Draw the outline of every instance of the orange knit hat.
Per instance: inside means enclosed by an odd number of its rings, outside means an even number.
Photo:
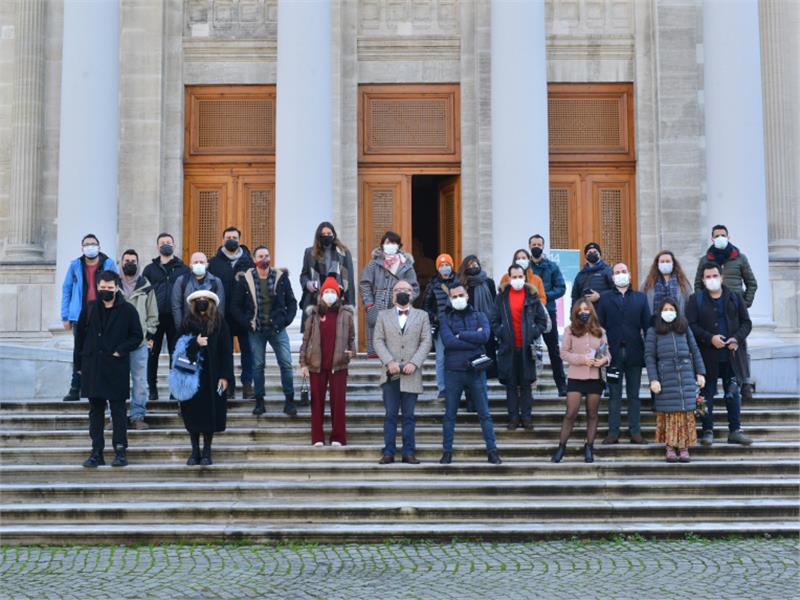
[[[452,258],[449,254],[444,253],[439,255],[436,259],[436,267],[437,269],[443,265],[441,264],[448,264],[451,268],[454,268],[454,262]]]

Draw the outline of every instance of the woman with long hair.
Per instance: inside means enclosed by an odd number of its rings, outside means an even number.
[[[334,276],[343,290],[343,302],[352,306],[355,304],[354,270],[351,252],[340,240],[332,223],[324,221],[317,226],[311,246],[305,249],[300,281],[302,292],[300,307],[303,311],[308,307],[318,305],[320,287],[326,278],[330,275]],[[301,319],[304,325],[306,316],[304,311]]]
[[[609,364],[611,359],[606,335],[597,318],[593,304],[585,299],[580,299],[574,304],[571,314],[571,324],[565,330],[560,352],[562,360],[568,364],[567,399],[567,410],[562,422],[559,445],[551,460],[554,464],[560,462],[565,455],[567,442],[569,438],[579,411],[582,396],[586,397],[587,428],[584,449],[584,459],[588,464],[594,461],[593,446],[598,424],[598,408],[604,385],[600,369]]]
[[[648,299],[648,305],[653,315],[657,314],[657,309],[666,298],[672,298],[678,302],[678,309],[680,314],[685,314],[686,302],[692,292],[691,283],[686,276],[679,262],[673,253],[668,250],[663,250],[657,254],[652,263],[642,288]]]
[[[531,255],[529,251],[523,248],[521,248],[515,251],[511,264],[516,265],[523,269],[525,277],[525,281],[536,288],[539,299],[543,305],[546,305],[547,299],[543,281],[539,276],[534,273],[531,267]],[[509,275],[505,272],[499,282],[500,286],[508,285],[509,279]]]

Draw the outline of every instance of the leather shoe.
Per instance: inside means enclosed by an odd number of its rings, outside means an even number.
[[[101,465],[105,465],[104,458],[102,452],[97,452],[93,451],[88,459],[83,463],[83,467],[88,468],[96,468]]]
[[[522,426],[524,430],[530,432],[534,430],[533,423],[532,425],[532,420],[528,419],[523,419],[522,422]]]
[[[517,418],[511,418],[507,424],[507,428],[509,431],[513,431],[517,429],[520,425],[520,420]]]
[[[499,456],[496,450],[492,450],[487,453],[487,459],[489,463],[497,465],[502,464],[502,461]]]
[[[452,452],[443,452],[442,456],[440,459],[439,463],[442,464],[451,464],[452,460]]]
[[[638,435],[636,436],[631,436],[630,441],[631,444],[645,445],[649,444],[647,443],[649,442],[640,435]]]
[[[420,464],[420,461],[416,458],[414,454],[409,454],[411,455],[404,455],[402,458],[402,462],[408,464]]]
[[[395,457],[392,455],[384,454],[379,461],[379,464],[390,464],[395,462]]]
[[[603,440],[602,444],[605,445],[617,444],[619,440],[618,436],[609,435]]]

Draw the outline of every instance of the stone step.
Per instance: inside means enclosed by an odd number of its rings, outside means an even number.
[[[266,499],[283,499],[291,504],[304,502],[311,498],[330,498],[338,500],[375,499],[383,498],[421,500],[448,499],[474,500],[523,499],[529,502],[555,498],[581,499],[628,498],[660,499],[666,497],[686,499],[693,498],[735,499],[748,498],[796,498],[800,492],[800,478],[775,478],[739,477],[704,479],[689,477],[651,478],[610,478],[599,480],[595,478],[493,479],[450,476],[436,480],[415,478],[414,467],[406,465],[394,465],[385,468],[398,469],[395,480],[351,480],[343,479],[226,481],[222,480],[152,481],[90,481],[57,482],[41,485],[34,483],[0,483],[0,493],[5,503],[68,502],[116,502],[137,499],[151,501],[260,501]],[[419,495],[423,487],[425,491],[424,498]]]
[[[45,544],[57,540],[63,544],[123,544],[176,542],[199,543],[240,541],[273,543],[281,541],[299,541],[325,543],[379,543],[389,540],[427,540],[445,542],[456,540],[485,540],[496,539],[525,542],[535,539],[604,538],[616,535],[639,535],[647,537],[684,537],[688,532],[703,537],[714,537],[771,535],[796,536],[800,531],[797,519],[766,519],[755,521],[725,521],[715,522],[691,520],[660,523],[649,520],[620,522],[606,520],[551,523],[514,522],[510,523],[404,523],[386,522],[364,523],[291,523],[257,524],[245,523],[233,525],[227,523],[133,524],[40,524],[0,525],[0,536],[6,544]]]
[[[677,465],[653,460],[605,460],[598,455],[594,464],[583,463],[580,449],[576,443],[560,465],[545,461],[507,460],[501,465],[492,465],[482,459],[472,459],[457,447],[452,465],[441,465],[431,462],[418,465],[394,465],[412,470],[415,477],[436,479],[452,476],[538,479],[571,477],[586,478],[696,477],[702,480],[747,476],[796,478],[800,467],[800,459],[740,459],[694,460],[690,463]],[[207,479],[230,480],[290,478],[315,479],[320,477],[371,480],[395,480],[398,476],[399,470],[371,461],[348,460],[344,461],[321,460],[315,462],[294,460],[289,462],[218,462],[210,467],[188,467],[178,462],[133,463],[124,468],[85,469],[79,464],[14,465],[0,464],[0,479],[5,483],[43,483],[108,480],[141,481],[192,480]],[[343,449],[323,448],[319,452],[339,452]]]

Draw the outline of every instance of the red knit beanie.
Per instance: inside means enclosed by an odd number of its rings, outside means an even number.
[[[328,289],[334,290],[337,294],[341,295],[341,289],[336,278],[332,276],[328,276],[325,280],[321,288],[320,293],[324,293]]]

